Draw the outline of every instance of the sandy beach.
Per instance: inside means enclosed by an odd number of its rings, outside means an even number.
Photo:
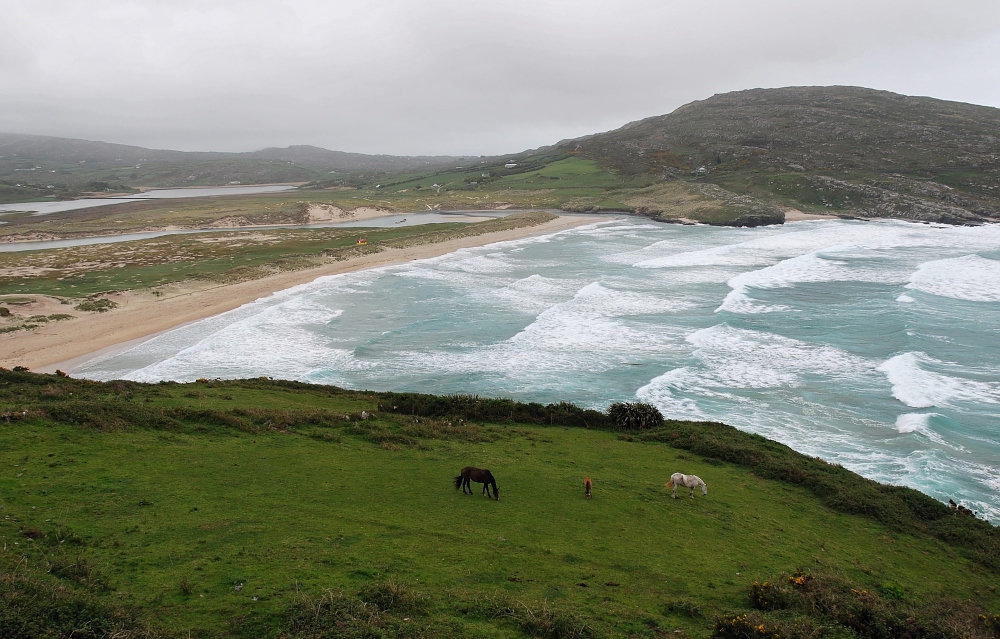
[[[808,213],[795,209],[789,209],[785,211],[785,221],[789,222],[811,220],[838,219],[840,218],[838,216],[821,214]]]
[[[147,292],[127,291],[106,297],[118,303],[118,307],[105,313],[84,313],[73,311],[74,319],[57,322],[29,331],[18,331],[0,335],[0,366],[9,368],[20,365],[37,372],[52,372],[59,368],[68,372],[96,356],[130,347],[163,332],[184,324],[225,312],[284,289],[310,282],[319,277],[439,256],[461,249],[559,231],[608,219],[589,215],[563,215],[543,224],[401,249],[388,249],[379,253],[307,269],[282,273],[270,277],[228,285],[173,287],[164,289],[159,297]],[[22,311],[33,314],[67,313],[67,307],[54,298],[34,296],[38,301]]]

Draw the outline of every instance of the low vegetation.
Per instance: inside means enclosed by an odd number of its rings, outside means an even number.
[[[149,384],[90,381],[0,369],[0,626],[39,636],[290,637],[653,637],[671,635],[732,637],[997,638],[1000,596],[997,592],[996,528],[911,490],[877,484],[764,439],[717,424],[669,421],[647,428],[622,430],[608,414],[564,404],[541,405],[469,396],[448,397],[355,391],[268,379]],[[456,471],[468,463],[490,468],[503,488],[500,502],[461,494],[450,485]],[[707,498],[672,500],[663,484],[673,471],[696,473],[712,486]],[[594,479],[594,499],[583,499],[582,476]]]
[[[154,288],[182,282],[206,284],[227,284],[261,278],[281,272],[311,268],[387,249],[429,244],[544,223],[555,218],[553,214],[537,211],[474,223],[436,224],[379,229],[336,228],[316,229],[278,229],[262,231],[233,231],[176,235],[126,242],[24,252],[0,253],[0,294],[43,294],[69,298],[90,297],[106,292]],[[75,306],[80,311],[103,312],[112,309],[112,300],[88,299]],[[362,236],[368,241],[365,245],[357,245]]]

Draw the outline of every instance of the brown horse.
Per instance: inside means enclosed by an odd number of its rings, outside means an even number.
[[[498,488],[495,479],[489,470],[472,467],[466,467],[461,470],[461,474],[455,478],[454,482],[456,490],[461,487],[465,495],[468,488],[468,494],[473,494],[470,483],[471,481],[484,484],[483,489],[483,494],[487,496],[492,496],[494,499],[499,500]],[[489,487],[492,486],[493,491],[493,495],[489,495]]]
[[[585,495],[586,499],[590,499],[592,495],[592,481],[589,476],[585,478],[584,483],[585,491]]]

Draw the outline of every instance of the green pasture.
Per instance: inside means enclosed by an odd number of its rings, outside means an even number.
[[[104,384],[0,372],[0,566],[120,605],[132,606],[155,626],[174,636],[455,636],[674,636],[710,636],[717,615],[748,608],[747,593],[753,581],[778,580],[797,571],[834,575],[874,592],[887,587],[912,603],[944,597],[1000,611],[995,574],[971,562],[961,550],[928,536],[895,532],[868,518],[834,512],[801,486],[757,477],[743,467],[714,460],[661,443],[632,441],[614,432],[559,426],[471,423],[380,412],[377,396],[321,387],[235,382],[154,385]],[[378,634],[295,633],[288,612],[317,601],[326,588],[354,597],[386,584],[403,588],[415,602],[411,612],[390,613]],[[499,601],[521,609],[573,619],[579,634],[539,634],[507,617],[484,614]],[[466,464],[490,468],[499,481],[500,501],[455,491],[452,480]],[[664,485],[674,471],[700,475],[708,484],[709,496],[673,500]],[[594,499],[584,500],[583,477],[594,479]]]

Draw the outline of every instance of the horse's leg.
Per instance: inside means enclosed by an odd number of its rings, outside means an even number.
[[[694,487],[693,485],[690,489],[690,497],[693,501],[694,497]]]
[[[463,477],[462,490],[463,488],[463,495],[468,493],[467,492],[467,488],[469,485],[469,481],[468,477]]]

